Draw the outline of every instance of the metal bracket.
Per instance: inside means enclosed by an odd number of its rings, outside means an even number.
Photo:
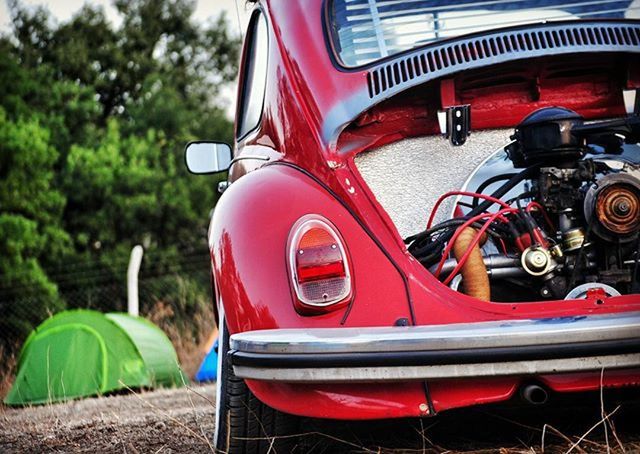
[[[223,194],[230,185],[230,182],[227,180],[223,180],[225,181],[221,181],[218,183],[217,190],[219,194]]]
[[[438,118],[441,130],[441,131],[453,146],[460,146],[464,144],[470,134],[471,120],[471,106],[467,104],[467,105],[450,106],[443,111],[438,111]]]
[[[625,106],[626,113],[630,115],[640,116],[640,88],[631,88],[633,89],[623,90],[623,98]]]

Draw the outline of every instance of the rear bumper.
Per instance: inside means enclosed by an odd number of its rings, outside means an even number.
[[[235,334],[231,338],[229,355],[236,375],[243,378],[270,381],[296,383],[346,383],[402,381],[472,377],[516,376],[635,368],[640,367],[640,311],[631,313],[429,326],[403,327],[286,329],[254,331]]]

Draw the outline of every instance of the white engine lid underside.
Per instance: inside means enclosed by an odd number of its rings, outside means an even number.
[[[455,147],[441,136],[432,136],[406,139],[361,153],[355,157],[355,164],[367,184],[379,202],[389,215],[403,238],[424,230],[430,213],[437,199],[446,192],[462,188],[470,174],[486,159],[498,149],[507,144],[512,130],[502,129],[473,132],[463,146]],[[436,221],[446,220],[451,214],[455,198],[449,198],[439,209]]]

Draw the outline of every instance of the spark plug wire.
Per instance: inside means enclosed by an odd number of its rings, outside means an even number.
[[[489,216],[489,219],[485,223],[483,227],[478,231],[465,254],[461,258],[455,268],[443,282],[447,286],[451,281],[460,271],[471,254],[474,248],[478,243],[484,233],[495,220],[507,214],[517,212],[517,209],[511,208],[506,208],[504,209],[492,214],[484,214],[485,217]],[[442,255],[446,258],[446,257],[453,246],[457,237],[462,230],[468,226],[462,225],[456,232],[447,246],[447,251]],[[443,260],[442,264],[444,264]]]
[[[440,196],[431,212],[427,225],[426,229],[430,229],[438,209],[444,200],[449,197],[456,195],[469,196],[469,197],[480,198],[494,203],[499,204],[504,208],[511,208],[505,202],[499,199],[486,195],[472,192],[464,191],[450,191]]]
[[[489,228],[490,224],[497,219],[501,219],[504,222],[509,222],[504,216],[504,215],[518,210],[508,207],[495,213],[482,213],[471,218],[459,227],[458,227],[449,241],[442,254],[442,257],[438,266],[434,274],[438,278],[447,258],[448,257],[455,242],[462,231],[476,222],[486,218],[490,218],[478,231],[484,233]],[[474,239],[472,246],[475,246],[480,239],[481,234]]]

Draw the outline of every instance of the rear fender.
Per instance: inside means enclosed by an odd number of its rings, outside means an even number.
[[[344,206],[326,188],[304,173],[291,166],[274,164],[267,166],[248,174],[232,184],[219,201],[211,222],[209,241],[214,277],[230,333],[273,328],[356,326],[391,326],[399,319],[411,319],[403,279],[379,247]],[[353,299],[351,303],[335,311],[320,315],[304,316],[297,313],[294,308],[295,295],[289,278],[286,247],[291,228],[300,217],[310,214],[318,214],[328,219],[340,231],[351,261],[353,285]]]

